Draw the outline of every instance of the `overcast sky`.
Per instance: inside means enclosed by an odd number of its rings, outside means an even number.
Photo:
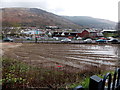
[[[47,11],[50,12],[54,13],[58,15],[77,16],[89,16],[97,18],[107,19],[112,21],[116,21],[117,23],[118,19],[118,3],[120,0],[0,0],[0,7],[24,7],[35,8],[39,8]]]

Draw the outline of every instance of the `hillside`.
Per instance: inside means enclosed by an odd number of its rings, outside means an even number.
[[[110,28],[110,29],[115,27],[116,23],[108,20],[101,19],[95,18],[84,16],[59,16],[54,14],[40,9],[34,8],[5,8],[1,9],[2,11],[2,23],[3,27],[10,26],[28,26],[26,27],[32,26],[36,26],[41,28],[45,28],[45,26],[48,26],[53,25],[57,26],[61,28],[67,28],[78,29],[83,27],[98,28],[104,28],[102,29],[108,28],[106,29]],[[1,17],[0,20],[1,22]]]
[[[86,16],[62,16],[65,18],[72,21],[72,22],[81,26],[83,26],[93,28],[101,28],[105,29],[108,28],[106,29],[110,28],[108,29],[115,28],[116,24],[116,22],[111,21],[103,19],[95,18],[90,17]]]
[[[66,19],[60,16],[56,15],[52,13],[47,12],[43,10],[34,8],[3,8],[2,11],[2,23],[3,27],[6,26],[36,26],[41,28],[45,28],[45,26],[50,25],[55,25],[60,27],[61,28],[73,28],[71,29],[81,28],[81,26],[75,24],[69,20]]]

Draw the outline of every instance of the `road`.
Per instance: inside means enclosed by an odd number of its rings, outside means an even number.
[[[83,41],[73,40],[71,42],[67,42],[55,41],[37,41],[38,44],[39,43],[48,43],[51,44],[49,43],[54,44],[61,44],[65,43],[74,44],[87,44],[87,43]],[[27,40],[23,40],[25,41],[13,41],[16,43],[37,43],[35,41]],[[93,39],[91,44],[96,44],[96,41],[94,40]],[[120,41],[116,43],[111,43],[114,44],[120,44]],[[107,43],[107,42],[106,41],[106,43]]]
[[[63,43],[61,44],[65,43],[76,44],[84,44],[85,42],[84,41],[72,40],[71,42],[67,42],[55,41],[37,41],[37,43]],[[23,41],[15,41],[13,42],[20,43],[35,43],[35,41],[27,40]],[[95,40],[93,40],[92,43],[95,43]]]

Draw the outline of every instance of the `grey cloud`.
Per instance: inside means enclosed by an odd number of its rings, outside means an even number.
[[[29,0],[31,1],[17,2],[9,2],[11,1],[7,2],[4,2],[4,0],[1,4],[0,2],[0,7],[4,8],[7,7],[5,8],[14,7],[19,7],[32,8],[39,8],[47,11],[52,12],[56,14],[57,14],[64,11],[65,10],[61,8],[57,8],[51,9],[49,3],[47,1],[49,0],[38,0],[38,3],[37,0]],[[15,1],[17,0],[13,0]]]
[[[38,7],[42,9],[48,9],[49,7],[48,3],[44,1],[39,2],[35,2],[29,1],[31,2],[4,2],[0,3],[0,7],[4,7],[2,8],[7,7],[30,7],[28,8]]]
[[[60,13],[66,11],[62,8],[58,8],[54,9],[50,9],[49,11],[51,12],[59,15]]]

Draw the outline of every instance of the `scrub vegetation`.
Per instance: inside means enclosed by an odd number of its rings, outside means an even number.
[[[59,66],[56,68],[52,68],[48,69],[46,68],[42,68],[34,67],[23,62],[19,62],[19,61],[13,59],[9,59],[4,57],[2,60],[3,67],[2,70],[3,77],[2,78],[2,84],[3,88],[33,88],[31,87],[36,88],[36,87],[39,88],[44,88],[42,87],[47,88],[74,88],[75,86],[80,84],[84,86],[84,87],[88,87],[89,79],[87,77],[96,73],[98,73],[99,72],[91,71],[86,71],[89,73],[81,72],[78,73],[78,72],[75,73],[69,72],[62,70],[61,71],[61,66]],[[84,79],[85,77],[85,81],[83,81]]]

